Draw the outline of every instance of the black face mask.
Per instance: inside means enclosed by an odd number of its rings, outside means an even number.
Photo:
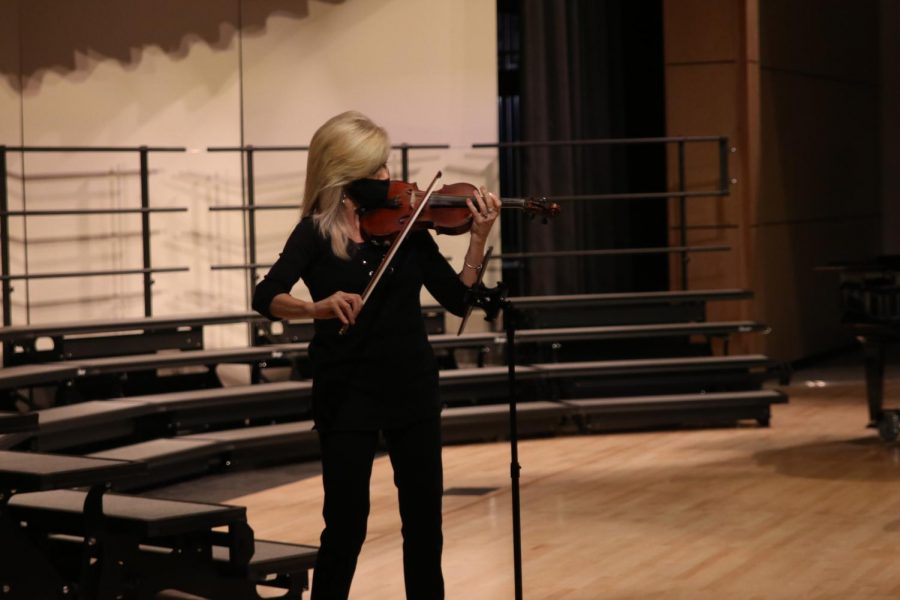
[[[353,181],[345,186],[345,191],[356,203],[363,210],[367,210],[385,206],[387,203],[390,180],[372,179],[365,178]]]

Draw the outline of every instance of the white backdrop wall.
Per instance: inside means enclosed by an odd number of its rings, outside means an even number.
[[[246,261],[244,216],[235,212],[209,212],[209,206],[242,203],[245,179],[238,153],[207,153],[210,146],[306,145],[315,129],[330,116],[351,108],[362,111],[386,127],[395,143],[450,143],[451,150],[412,152],[411,178],[424,184],[440,168],[446,182],[465,181],[497,187],[496,152],[465,149],[471,142],[496,141],[496,22],[494,2],[487,0],[228,0],[135,0],[125,3],[97,0],[5,0],[0,3],[0,69],[0,143],[9,145],[122,146],[184,146],[188,153],[150,155],[150,206],[183,206],[189,211],[151,216],[153,265],[190,267],[188,273],[162,273],[154,276],[154,315],[246,309],[249,287],[241,271],[211,271],[210,265],[242,263]],[[22,243],[12,245],[13,271],[29,273],[140,268],[140,217],[133,215],[27,218],[27,260]],[[29,209],[135,207],[140,203],[137,154],[56,154],[27,154],[21,169],[27,178],[20,194],[10,197]],[[24,307],[26,290],[31,310],[14,312],[14,324],[142,315],[141,276],[37,280],[16,286],[16,307]],[[306,156],[301,152],[257,155],[257,202],[289,204],[298,209],[258,213],[258,261],[271,264],[298,216]],[[463,236],[439,240],[445,253],[460,267],[466,240]],[[243,330],[236,329],[210,341],[214,345],[243,343]],[[25,219],[14,219],[15,241],[24,240]],[[390,163],[399,177],[399,154]]]
[[[19,65],[18,7],[16,3],[0,1],[0,144],[18,146],[21,141],[21,103]],[[21,156],[17,154],[7,154],[6,161],[9,175],[7,179],[9,210],[21,210]],[[24,268],[24,255],[22,243],[24,236],[23,224],[21,220],[10,220],[10,260],[12,272],[21,272]],[[13,321],[22,322],[25,317],[25,301],[24,294],[20,294],[11,310]]]

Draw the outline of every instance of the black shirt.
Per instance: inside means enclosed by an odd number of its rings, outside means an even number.
[[[466,287],[441,254],[428,231],[414,231],[409,235],[347,334],[339,335],[340,319],[315,320],[315,332],[309,351],[313,369],[313,411],[318,429],[350,430],[391,428],[439,415],[438,370],[426,333],[419,297],[422,284],[449,312],[463,315]],[[371,243],[349,244],[350,260],[343,260],[333,253],[330,240],[321,235],[311,218],[305,218],[295,227],[277,261],[255,289],[252,307],[271,320],[278,319],[268,311],[275,295],[288,292],[301,277],[315,302],[339,291],[361,294],[381,260],[386,248]]]

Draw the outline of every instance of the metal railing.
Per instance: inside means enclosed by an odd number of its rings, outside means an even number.
[[[210,207],[211,212],[241,211],[247,214],[247,252],[248,262],[243,264],[223,265],[212,265],[211,270],[248,270],[249,289],[252,291],[256,284],[259,269],[271,265],[259,265],[257,255],[257,236],[255,212],[261,210],[297,210],[297,205],[266,204],[262,205],[256,203],[255,164],[255,154],[259,152],[305,152],[309,150],[309,146],[258,146],[249,145],[232,147],[207,147],[208,152],[239,152],[243,155],[246,178],[246,203],[237,205],[222,205]],[[434,149],[450,149],[450,144],[402,144],[391,146],[393,150],[399,150],[401,155],[401,173],[404,181],[409,178],[409,150]]]
[[[185,152],[185,147],[150,147],[146,146],[130,147],[32,146],[0,146],[0,252],[2,256],[0,263],[0,279],[2,287],[3,326],[11,325],[12,288],[12,281],[25,280],[125,275],[142,274],[143,280],[144,316],[152,316],[152,289],[154,273],[188,271],[188,267],[171,267],[161,268],[152,266],[150,236],[150,214],[157,212],[187,212],[187,207],[150,207],[149,178],[149,154],[164,152]],[[10,153],[137,153],[139,161],[140,193],[140,208],[29,210],[9,211],[7,155]],[[142,268],[98,271],[80,271],[49,273],[34,273],[12,274],[10,266],[10,236],[9,217],[47,217],[67,215],[136,214],[141,214]]]
[[[16,147],[0,145],[0,230],[2,257],[0,268],[3,304],[3,325],[11,325],[11,281],[33,279],[143,274],[144,316],[152,316],[152,273],[186,271],[187,267],[153,268],[151,262],[149,215],[155,212],[183,212],[188,209],[181,207],[150,207],[148,159],[151,152],[185,152],[185,147],[48,147],[30,146]],[[676,145],[676,184],[674,190],[618,193],[547,196],[547,200],[557,202],[657,199],[677,199],[679,245],[653,248],[618,248],[541,252],[512,252],[493,256],[508,266],[524,259],[551,259],[576,256],[614,256],[660,254],[677,254],[681,257],[681,289],[687,289],[689,258],[691,253],[727,251],[731,247],[722,245],[692,246],[688,244],[687,231],[692,228],[687,222],[686,200],[690,198],[727,196],[729,192],[728,154],[731,150],[726,136],[682,136],[672,137],[572,140],[529,142],[476,143],[466,148],[479,149],[493,148],[509,152],[530,148],[653,144]],[[11,152],[29,153],[74,152],[96,153],[119,152],[134,152],[139,154],[141,190],[141,204],[140,208],[32,210],[10,211],[8,207],[7,170],[7,155]],[[10,274],[10,254],[9,217],[41,217],[63,215],[129,214],[140,213],[142,220],[141,238],[142,242],[143,269],[24,274]],[[256,210],[297,210],[297,204],[256,204],[255,156],[258,152],[307,152],[308,146],[248,146],[208,147],[207,152],[241,152],[246,180],[244,204],[211,206],[210,212],[238,211],[246,214],[247,263],[212,265],[211,270],[247,270],[250,291],[255,285],[259,271],[272,265],[258,262]],[[718,144],[719,180],[717,189],[688,190],[686,179],[686,144],[713,143]],[[416,150],[452,148],[449,144],[400,144],[391,147],[400,152],[402,179],[408,180],[410,152]]]
[[[594,139],[579,140],[523,141],[472,144],[472,148],[493,148],[510,151],[510,161],[514,158],[512,154],[515,150],[534,148],[592,146],[621,146],[658,144],[667,145],[676,144],[676,190],[623,193],[547,196],[546,200],[558,202],[579,201],[658,199],[677,199],[679,246],[661,250],[669,252],[674,250],[680,255],[681,269],[681,288],[687,290],[688,284],[689,254],[698,251],[710,251],[712,247],[689,246],[687,238],[688,229],[686,200],[690,198],[727,196],[730,192],[730,184],[728,164],[728,154],[735,150],[730,147],[726,136],[674,136],[668,137]],[[686,144],[713,143],[718,145],[719,179],[717,190],[688,190],[686,178]],[[546,258],[548,253],[516,253],[519,258]],[[585,253],[567,252],[558,256],[598,255],[591,250]],[[729,246],[716,246],[716,250],[730,250]],[[632,252],[618,252],[623,255]]]

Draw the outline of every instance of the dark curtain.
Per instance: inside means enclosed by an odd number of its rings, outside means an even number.
[[[520,33],[520,103],[518,139],[526,141],[664,136],[662,29],[661,0],[523,0],[518,4]],[[661,146],[598,146],[585,146],[529,148],[503,153],[507,161],[515,161],[519,191],[525,195],[552,196],[661,191],[665,189],[665,149]],[[665,201],[656,200],[576,200],[562,203],[562,212],[550,225],[521,218],[510,235],[519,249],[530,252],[667,246]],[[662,289],[668,288],[667,256],[636,256],[526,259],[510,277],[518,282],[518,294],[581,293]]]

